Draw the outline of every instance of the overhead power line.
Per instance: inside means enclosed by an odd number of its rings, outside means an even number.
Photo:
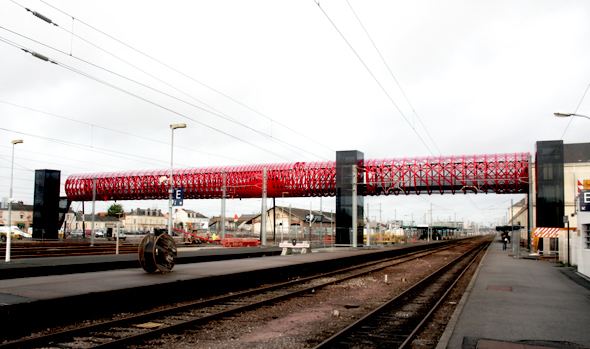
[[[66,64],[54,60],[48,59],[48,61],[58,66],[88,78],[109,87],[134,97],[145,102],[153,105],[171,113],[205,127],[214,131],[220,133],[237,140],[269,153],[280,158],[284,158],[282,155],[253,143],[215,127],[195,119],[177,111],[140,95],[96,77]],[[12,46],[20,49],[25,52],[29,53],[38,58],[37,55],[32,54],[36,51],[30,50],[16,43],[1,37],[0,36],[0,41]]]
[[[122,158],[127,160],[131,159],[133,160],[140,161],[137,159],[142,159],[141,162],[143,163],[147,162],[154,163],[162,163],[169,164],[165,161],[156,160],[150,157],[146,157],[113,150],[105,148],[89,146],[89,145],[43,136],[25,132],[0,127],[0,131],[10,132],[23,135],[28,137],[32,137],[55,143],[61,144],[61,145],[79,148],[90,151],[103,154],[110,156]]]
[[[271,136],[243,123],[236,120],[230,117],[225,114],[212,111],[187,101],[181,99],[168,93],[108,69],[88,61],[67,53],[63,51],[19,33],[2,26],[0,28],[11,33],[65,55],[104,71],[148,89],[166,96],[195,108],[246,128],[252,131],[269,138],[275,142],[289,146],[303,152],[308,153],[316,157],[321,157],[302,148]],[[247,143],[265,151],[270,152],[282,158],[282,156],[263,148],[256,146],[252,143],[244,140],[203,122],[194,119],[183,114],[174,112],[180,116],[201,125]],[[154,105],[161,106],[161,105],[127,90],[125,90],[103,80],[93,77],[89,74],[84,72],[82,75],[139,98]],[[20,48],[24,51],[40,59],[55,64],[59,64],[55,61],[50,59],[44,55],[38,53],[24,48]],[[77,70],[62,63],[61,66]]]
[[[369,40],[389,73],[389,74],[401,92],[406,102],[409,106],[424,130],[427,136],[431,142],[437,150],[439,155],[441,155],[441,151],[433,138],[429,132],[426,126],[410,101],[407,95],[396,77],[390,67],[379,49],[361,20],[352,6],[349,0],[346,0],[346,2]]]
[[[413,131],[431,155],[435,155],[433,151],[420,134],[408,119],[404,113],[388,92],[363,59],[335,23],[330,17],[320,4],[319,0],[313,0],[329,22],[353,53],[365,69],[376,83],[387,98],[394,107]]]
[[[103,126],[96,124],[83,121],[70,117],[65,116],[18,104],[6,101],[0,99],[0,103],[27,110],[41,114],[85,125],[95,128],[101,129],[120,134],[133,137],[144,140],[161,144],[169,145],[169,143],[167,142],[137,134],[126,131],[119,130]],[[175,145],[175,147],[189,151],[216,157],[228,159],[234,161],[242,162],[244,161],[223,155],[216,154],[200,150],[196,150],[191,148],[178,145]]]
[[[586,95],[588,92],[590,88],[590,84],[588,84],[577,105],[573,113],[577,113],[580,107],[584,100]],[[570,117],[570,119],[567,124],[560,138],[560,139],[564,139],[564,137],[568,129],[574,118],[575,117]]]
[[[307,135],[296,130],[281,122],[274,119],[246,104],[217,89],[195,78],[175,67],[166,63],[159,59],[104,31],[65,11],[43,0],[39,0],[43,3],[53,9],[63,14],[101,34],[114,41],[143,56],[192,81],[224,97],[246,109],[270,121],[274,124],[278,125],[319,145],[335,153],[335,150],[313,139]],[[60,28],[74,35],[76,35],[62,27]],[[75,36],[86,41],[86,40],[77,35]],[[139,70],[136,66],[135,68]],[[150,76],[155,77],[150,74]]]

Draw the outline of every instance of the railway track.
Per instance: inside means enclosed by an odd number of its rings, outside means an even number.
[[[411,347],[413,339],[418,334],[458,281],[476,259],[477,255],[485,249],[490,242],[476,246],[467,253],[459,256],[424,278],[402,293],[364,316],[316,346],[316,349],[323,348],[407,348]]]
[[[105,242],[100,242],[91,247],[89,243],[50,243],[40,244],[31,243],[13,244],[11,247],[11,258],[16,259],[50,257],[75,256],[115,254],[116,248],[115,243]],[[119,243],[119,254],[137,253],[138,245],[129,243]],[[5,254],[5,246],[0,247],[0,255]]]
[[[189,302],[161,309],[112,320],[97,322],[93,324],[59,331],[54,333],[34,335],[28,338],[24,338],[1,344],[0,348],[19,348],[56,347],[63,348],[94,347],[98,348],[121,347],[135,343],[139,343],[166,333],[170,333],[242,312],[303,295],[313,294],[317,289],[376,272],[380,270],[421,258],[456,247],[456,245],[436,248],[432,250],[416,252],[389,260],[365,263],[359,266],[345,268],[335,271],[249,290],[234,293],[209,299]]]

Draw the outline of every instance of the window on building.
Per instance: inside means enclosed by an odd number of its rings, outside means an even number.
[[[558,251],[558,238],[550,238],[550,251]]]
[[[582,236],[584,240],[585,245],[585,249],[590,249],[590,224],[582,224]]]

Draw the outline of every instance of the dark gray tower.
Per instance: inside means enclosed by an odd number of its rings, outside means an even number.
[[[336,156],[336,232],[335,245],[352,245],[353,241],[353,234],[356,233],[357,246],[362,246],[363,242],[364,192],[357,190],[356,210],[357,226],[353,228],[353,173],[355,164],[359,168],[357,178],[357,183],[360,183],[363,177],[362,170],[364,156],[362,152],[354,150],[350,151],[337,151]]]
[[[535,179],[536,187],[536,201],[537,205],[536,214],[536,227],[563,227],[564,205],[564,147],[562,139],[555,141],[538,141],[536,144]]]
[[[60,170],[53,170],[44,169],[35,171],[34,205],[33,222],[33,239],[58,239],[58,231],[60,227],[60,206]]]

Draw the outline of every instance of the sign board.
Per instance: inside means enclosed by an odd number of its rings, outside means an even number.
[[[590,212],[590,190],[584,190],[580,192],[579,199],[580,211],[583,211]]]
[[[322,215],[318,215],[308,214],[305,217],[305,222],[318,222],[322,221],[323,216]]]
[[[184,193],[184,189],[182,188],[174,188],[173,195],[173,206],[183,206]]]

